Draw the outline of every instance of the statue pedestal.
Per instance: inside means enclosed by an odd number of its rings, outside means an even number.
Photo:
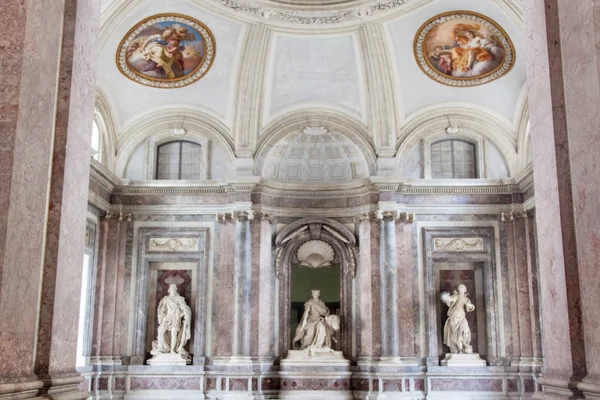
[[[352,399],[350,361],[344,358],[342,352],[329,349],[311,349],[310,352],[306,350],[289,350],[287,358],[280,361],[281,388],[278,399],[299,399],[348,400]]]
[[[191,364],[191,359],[185,357],[179,354],[165,353],[161,353],[148,360],[148,365],[154,365],[152,366],[161,365],[167,365],[171,366],[176,365],[187,365]]]
[[[447,353],[445,359],[441,361],[441,366],[462,367],[487,366],[486,361],[480,358],[479,354],[475,353],[471,354],[455,354]]]

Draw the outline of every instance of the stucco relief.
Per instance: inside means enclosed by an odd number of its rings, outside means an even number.
[[[434,251],[461,252],[466,252],[483,251],[485,250],[483,238],[435,238],[434,241]]]
[[[149,252],[195,252],[199,250],[199,243],[198,239],[192,238],[150,238],[149,243]]]

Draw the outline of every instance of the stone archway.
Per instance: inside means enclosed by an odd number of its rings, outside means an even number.
[[[291,263],[298,263],[297,256],[298,249],[305,243],[312,240],[318,240],[324,242],[333,248],[335,254],[333,262],[340,264],[340,299],[342,326],[340,336],[341,349],[347,358],[352,354],[352,302],[354,301],[352,291],[352,281],[356,275],[355,236],[346,226],[334,220],[319,218],[306,218],[290,224],[279,233],[276,238],[276,251],[275,269],[276,275],[280,282],[279,287],[279,299],[280,309],[279,313],[280,329],[279,353],[283,359],[291,347],[290,316],[291,292]]]

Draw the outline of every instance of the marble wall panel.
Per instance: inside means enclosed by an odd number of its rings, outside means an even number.
[[[213,337],[217,340],[213,340],[213,354],[220,357],[232,355],[232,341],[233,311],[234,275],[235,242],[236,232],[235,222],[228,222],[220,224],[221,234],[216,245],[221,249],[220,264],[215,269],[213,292],[216,298],[215,305],[216,316],[213,319],[214,323],[212,328],[216,328],[213,333]]]
[[[413,280],[413,263],[411,239],[411,225],[396,222],[396,237],[397,241],[396,250],[396,256],[398,260],[398,270],[397,274],[398,284],[398,307],[399,319],[400,357],[415,357],[414,327],[413,310],[414,305],[413,288],[412,284]]]
[[[370,225],[371,237],[371,245],[370,249],[371,253],[371,276],[372,292],[376,294],[380,292],[381,288],[380,275],[377,267],[380,262],[380,225],[379,221],[371,221]],[[372,346],[373,356],[381,356],[381,303],[380,296],[374,295],[372,298],[372,320],[371,324],[372,330]]]
[[[433,391],[457,391],[466,392],[470,391],[485,392],[501,392],[503,391],[501,379],[442,379],[437,378],[431,379],[430,390]]]
[[[202,390],[201,378],[168,378],[152,377],[150,378],[134,378],[130,379],[130,389],[133,390]]]

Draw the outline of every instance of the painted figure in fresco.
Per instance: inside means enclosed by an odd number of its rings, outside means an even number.
[[[188,29],[184,27],[180,27],[176,29],[172,28],[167,28],[161,33],[148,36],[140,47],[136,50],[144,60],[148,61],[148,65],[141,72],[147,72],[156,70],[165,74],[167,78],[172,79],[176,77],[174,66],[177,67],[177,71],[184,71],[182,50],[185,48],[179,44],[188,37]]]
[[[452,353],[456,354],[460,353],[469,354],[473,354],[473,349],[470,344],[471,340],[471,333],[466,316],[465,309],[467,313],[474,311],[475,307],[471,302],[466,293],[466,286],[462,284],[458,286],[458,291],[455,290],[452,294],[445,292],[441,294],[441,299],[449,308],[447,315],[448,315],[444,328],[444,342],[450,349]]]
[[[336,315],[330,315],[330,310],[320,298],[320,290],[313,290],[311,299],[306,302],[304,306],[304,312],[301,321],[296,330],[292,343],[295,350],[306,350],[327,348],[331,348],[333,342],[337,340],[332,336],[340,327],[340,318]]]
[[[486,36],[482,31],[480,25],[475,23],[457,23],[452,26],[450,35],[444,37],[443,42],[436,38],[434,43],[430,44],[428,58],[432,66],[445,75],[457,77],[477,77],[491,72],[503,63],[506,53],[503,46],[497,35]],[[438,31],[433,30],[431,36],[436,35]]]
[[[435,67],[441,72],[448,75],[452,75],[452,52],[447,50],[442,46],[436,46],[434,51],[430,55],[430,60]]]
[[[165,79],[173,79],[182,77],[200,63],[202,58],[201,51],[201,44],[196,39],[195,34],[185,27],[177,24],[164,27],[160,30],[154,29],[153,33],[136,38],[129,46],[126,53],[127,59],[131,67],[148,76]],[[187,45],[183,43],[193,43]]]
[[[454,30],[455,40],[460,46],[453,49],[453,70],[459,70],[463,72],[466,72],[472,69],[475,62],[491,61],[493,58],[491,54],[483,46],[485,38],[472,30],[462,31],[463,26],[459,24]]]
[[[189,357],[189,353],[184,348],[191,337],[191,310],[183,297],[178,294],[177,288],[177,284],[171,284],[168,289],[169,295],[160,300],[157,312],[158,324],[158,338],[153,343],[152,355],[157,355],[163,353],[179,354],[186,358]]]

